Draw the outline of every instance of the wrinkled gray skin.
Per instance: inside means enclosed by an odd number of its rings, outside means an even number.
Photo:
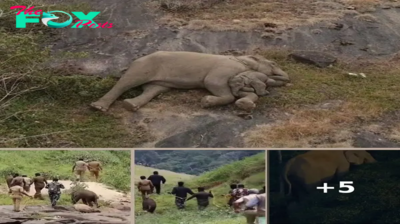
[[[99,196],[98,198],[97,194],[92,191],[84,189],[85,190],[80,190],[76,191],[71,194],[71,200],[73,204],[75,204],[80,200],[82,200],[83,204],[93,207],[93,203],[94,204],[98,207],[99,207],[98,202]]]
[[[270,61],[260,56],[254,55],[239,56],[239,57],[191,52],[177,51],[159,51],[138,59],[133,62],[125,73],[111,90],[96,102],[91,103],[92,107],[98,110],[107,111],[112,103],[127,90],[140,86],[142,86],[143,93],[135,98],[123,100],[125,108],[132,111],[136,111],[155,97],[172,89],[195,89],[199,88],[206,89],[213,95],[208,95],[202,98],[201,103],[203,108],[228,104],[235,101],[235,97],[232,93],[227,81],[232,77],[240,73],[251,70],[257,71],[267,75],[272,79],[278,82],[289,82],[290,80],[287,74],[278,67],[275,62]]]
[[[239,108],[245,111],[250,112],[256,107],[256,102],[259,98],[259,96],[264,96],[270,94],[267,90],[268,86],[279,87],[284,86],[288,82],[276,81],[272,79],[267,75],[256,71],[246,71],[232,77],[228,81],[228,85],[230,86],[233,96],[240,98],[235,101],[235,105]]]
[[[232,94],[237,97],[239,97],[239,91],[251,92],[255,92],[258,96],[263,96],[269,94],[267,90],[268,83],[275,83],[275,80],[272,79],[268,77],[268,75],[259,72],[253,71],[246,71],[230,78],[228,82],[228,84],[231,88]]]
[[[285,166],[283,179],[288,185],[289,191],[287,195],[288,196],[292,194],[293,198],[297,201],[302,200],[308,196],[311,192],[315,192],[317,186],[322,186],[322,182],[327,182],[335,178],[339,181],[343,175],[348,172],[351,164],[356,165],[361,165],[367,163],[373,163],[377,161],[367,152],[363,150],[319,150],[315,151],[310,151],[290,159]]]
[[[228,81],[228,85],[230,86],[233,96],[240,98],[235,101],[235,105],[239,108],[245,111],[250,112],[256,107],[256,101],[258,100],[259,96],[263,96],[269,94],[267,90],[267,82],[270,78],[266,75],[262,73],[254,71],[246,71],[232,77]]]

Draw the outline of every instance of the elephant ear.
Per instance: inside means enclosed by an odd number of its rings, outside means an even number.
[[[363,159],[359,158],[354,152],[350,151],[345,151],[344,154],[349,163],[359,165],[363,163]]]

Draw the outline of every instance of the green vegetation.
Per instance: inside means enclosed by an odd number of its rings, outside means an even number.
[[[400,180],[400,155],[398,151],[375,150],[371,150],[370,153],[378,162],[373,164],[366,164],[351,170],[347,175],[343,177],[343,180],[353,181],[355,190],[352,194],[341,194],[336,191],[330,191],[326,194],[316,194],[309,197],[309,199],[298,205],[297,209],[291,209],[286,214],[284,203],[279,195],[278,166],[277,160],[278,156],[276,152],[270,152],[270,178],[269,180],[271,184],[270,193],[271,202],[270,206],[270,223],[292,224],[303,223],[316,224],[324,223],[328,224],[341,223],[353,223],[357,224],[368,223],[380,224],[389,223],[398,223],[400,219],[398,208],[400,205],[400,190],[398,187]],[[282,151],[283,161],[286,161],[297,154],[306,152],[304,151]],[[332,184],[336,189],[340,188],[338,182]]]
[[[48,68],[45,64],[52,59],[89,57],[91,52],[84,52],[55,54],[49,47],[59,36],[58,30],[49,28],[41,24],[28,24],[28,29],[15,29],[15,11],[8,10],[12,5],[36,5],[37,9],[70,11],[77,10],[86,12],[91,8],[87,4],[70,4],[47,5],[41,0],[1,0],[0,7],[4,12],[0,22],[0,80],[5,88],[0,88],[0,147],[129,147],[146,142],[151,138],[146,131],[130,131],[121,121],[121,117],[112,112],[106,114],[91,110],[88,105],[99,98],[115,84],[116,80],[110,76],[105,79],[79,75],[66,69],[57,70]],[[276,126],[256,128],[246,141],[248,147],[284,147],[290,145],[302,145],[298,139],[321,138],[334,135],[338,129],[348,129],[361,119],[366,121],[374,119],[384,114],[400,109],[400,102],[395,92],[399,89],[400,77],[400,67],[396,59],[382,63],[359,62],[341,63],[331,68],[322,69],[296,63],[287,59],[288,52],[279,49],[258,52],[269,58],[277,61],[282,68],[290,74],[294,85],[290,87],[278,89],[276,95],[260,99],[256,110],[264,110],[266,106],[295,114],[291,119]],[[229,4],[229,9],[213,8],[208,10],[198,10],[200,14],[206,13],[208,18],[213,20],[215,9],[227,16],[244,16],[253,9],[263,10],[267,7],[271,10],[281,10],[283,6],[291,8],[286,10],[291,11],[308,5],[300,3],[293,6],[272,3],[266,4],[251,0]],[[305,104],[319,104],[331,100],[342,100],[346,104],[330,110],[303,109]],[[348,77],[346,72],[366,73],[367,79]],[[123,98],[136,96],[139,90],[133,90],[121,96]],[[167,99],[173,101],[175,97],[167,97],[177,92],[165,93]],[[203,7],[194,1],[187,2],[196,6]],[[169,1],[170,9],[175,1]],[[165,169],[176,169],[172,167],[159,167]],[[295,17],[296,12],[287,14]],[[235,7],[245,10],[231,10]],[[241,25],[249,27],[245,21]],[[195,108],[200,105],[187,105]],[[132,130],[138,130],[131,124]],[[217,0],[209,4],[221,2]],[[199,170],[192,173],[197,175]],[[246,19],[240,17],[234,19]]]
[[[263,151],[264,150],[192,150],[188,151],[184,150],[135,150],[135,164],[142,164],[146,166],[154,167],[154,169],[163,169],[173,171],[179,173],[184,173],[196,175],[212,170],[223,165],[228,164],[246,157],[254,155]]]
[[[166,185],[162,186],[162,190],[161,195],[150,195],[157,203],[157,208],[155,214],[150,214],[144,213],[141,209],[141,197],[137,192],[135,198],[136,218],[137,222],[145,224],[159,223],[172,224],[178,223],[193,224],[201,223],[210,224],[239,224],[244,222],[244,217],[236,214],[226,205],[228,199],[225,196],[229,190],[229,184],[234,183],[243,183],[248,188],[254,188],[261,189],[265,184],[265,153],[260,153],[244,159],[225,165],[203,174],[197,177],[190,177],[176,173],[159,171],[160,175],[164,175],[167,180]],[[211,199],[209,207],[203,211],[198,211],[197,208],[196,200],[192,200],[186,203],[186,209],[180,212],[176,207],[174,201],[175,199],[173,195],[168,194],[177,183],[173,182],[180,179],[184,180],[186,186],[191,188],[195,192],[197,192],[197,187],[204,186],[208,192],[210,189],[214,195],[214,199]],[[143,167],[138,167],[139,173],[135,165],[135,180],[141,175],[149,176],[155,170],[152,168],[147,168],[147,170]],[[169,178],[173,178],[171,181]]]
[[[76,147],[126,147],[135,144],[138,140],[134,138],[122,127],[117,119],[111,115],[107,115],[89,110],[88,104],[106,92],[115,82],[114,78],[97,79],[99,78],[81,76],[53,70],[45,67],[44,63],[56,56],[50,53],[50,49],[41,47],[45,44],[48,45],[58,34],[56,29],[52,29],[40,24],[28,24],[28,29],[15,29],[15,12],[8,9],[14,5],[31,5],[42,6],[35,8],[46,10],[61,10],[68,11],[77,10],[85,12],[89,9],[88,5],[82,4],[72,4],[66,5],[60,4],[48,6],[40,0],[29,1],[25,0],[2,0],[0,4],[0,9],[3,9],[4,13],[0,21],[0,78],[5,87],[0,89],[0,147],[59,147],[63,146]],[[71,57],[71,53],[66,53],[58,57]],[[80,52],[78,56],[87,55],[87,52]],[[109,141],[113,139],[119,141]]]
[[[75,161],[80,158],[91,159],[95,159],[101,161],[104,167],[104,170],[101,174],[100,182],[126,192],[130,191],[130,151],[102,151],[92,150],[88,151],[72,150],[31,151],[21,150],[2,150],[0,153],[0,176],[4,177],[10,173],[17,172],[21,174],[25,174],[31,177],[36,173],[42,173],[49,179],[56,177],[62,180],[74,180],[74,176],[72,172],[72,167]],[[5,180],[3,177],[0,181],[5,184]]]

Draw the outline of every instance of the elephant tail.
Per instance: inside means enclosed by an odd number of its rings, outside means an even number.
[[[288,176],[288,173],[291,167],[291,165],[294,161],[294,159],[290,159],[285,166],[283,176],[284,180],[288,185],[288,193],[285,195],[288,196],[291,194],[292,186],[287,176]]]

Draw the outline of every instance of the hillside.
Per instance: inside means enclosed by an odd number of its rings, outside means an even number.
[[[226,206],[227,200],[223,195],[229,191],[229,184],[234,182],[239,183],[243,183],[247,187],[261,189],[265,184],[265,153],[261,153],[248,157],[242,160],[225,165],[195,177],[189,177],[179,174],[166,172],[165,175],[167,181],[166,185],[162,186],[162,190],[161,195],[150,195],[157,203],[156,213],[152,215],[144,213],[141,209],[141,199],[140,194],[135,193],[136,222],[142,224],[158,223],[173,224],[178,223],[193,224],[197,223],[214,224],[218,223],[225,224],[238,224],[243,223],[244,218],[240,215],[236,215]],[[175,206],[174,201],[174,196],[168,194],[177,183],[173,181],[179,180],[183,180],[186,186],[191,188],[195,192],[197,192],[197,187],[202,186],[206,187],[206,191],[211,190],[215,197],[210,201],[210,205],[206,210],[201,212],[197,211],[196,200],[188,201],[185,211],[178,211]],[[135,171],[135,180],[140,175],[147,175],[152,174],[153,168],[148,168],[146,173],[146,168],[139,167],[138,172]],[[160,171],[160,175],[164,175],[164,171]]]
[[[166,1],[150,0],[121,0],[110,5],[110,1],[68,0],[1,0],[0,5],[2,12],[0,23],[0,77],[4,87],[0,89],[0,146],[7,147],[207,147],[324,147],[399,147],[399,122],[400,103],[396,93],[399,88],[400,73],[398,53],[400,49],[398,3],[387,0],[370,0],[328,1],[308,0],[291,2],[266,0],[195,1],[170,0]],[[121,106],[121,99],[137,97],[141,89],[133,89],[122,95],[107,113],[94,111],[88,106],[108,91],[132,61],[157,50],[170,51],[188,51],[234,55],[259,54],[277,62],[280,67],[289,74],[293,85],[286,88],[271,89],[271,95],[259,99],[252,120],[245,120],[237,116],[237,109],[234,105],[205,109],[200,106],[201,98],[208,93],[201,90],[175,90],[161,95],[133,114]],[[96,20],[100,22],[112,22],[115,27],[108,29],[53,29],[40,24],[28,24],[27,29],[15,29],[15,12],[8,9],[17,3],[21,5],[35,5],[37,9],[70,11],[102,11]],[[338,63],[323,68],[294,61],[289,55],[298,50],[316,50],[333,56]],[[366,78],[349,76],[348,73],[364,73]]]
[[[275,224],[279,223],[284,224],[303,224],[307,223],[311,224],[324,223],[328,224],[341,223],[352,223],[356,224],[371,223],[383,224],[386,223],[395,223],[399,222],[400,218],[397,208],[400,202],[400,191],[398,184],[400,180],[400,176],[398,170],[400,167],[400,151],[370,150],[370,154],[379,162],[372,164],[365,164],[361,166],[352,168],[350,172],[343,177],[343,180],[353,181],[355,190],[352,194],[341,194],[336,191],[330,191],[324,194],[317,192],[304,201],[296,207],[292,207],[287,210],[279,193],[278,171],[279,171],[277,162],[278,156],[276,152],[271,152],[269,156],[270,164],[269,170],[270,172],[270,223]],[[283,161],[286,161],[297,154],[305,153],[302,151],[282,151]],[[332,182],[332,185],[337,189],[339,184]]]
[[[263,151],[264,150],[189,150],[191,151],[183,150],[135,150],[135,164],[142,164],[146,166],[162,169],[164,169],[180,173],[184,173],[196,175],[212,170],[220,166],[254,155]]]
[[[121,210],[113,204],[122,202],[130,208],[130,184],[131,180],[130,173],[130,151],[98,151],[92,150],[88,151],[70,150],[32,151],[20,150],[0,150],[0,213],[3,218],[10,218],[10,223],[12,219],[27,220],[31,219],[33,214],[40,212],[44,215],[42,218],[38,217],[38,224],[46,222],[45,219],[57,217],[61,223],[62,220],[72,216],[82,220],[93,221],[100,224],[109,221],[108,223],[116,221],[128,221],[129,214],[129,210]],[[52,211],[49,202],[48,194],[46,189],[42,190],[42,194],[45,200],[24,198],[22,202],[23,213],[16,215],[11,211],[12,200],[9,198],[7,186],[5,182],[5,176],[15,172],[32,178],[35,173],[40,173],[46,177],[49,183],[56,176],[65,187],[63,191],[58,205],[66,209]],[[84,217],[78,212],[71,210],[66,210],[72,207],[70,192],[80,188],[85,188],[94,192],[99,196],[100,213]],[[74,175],[71,171],[74,164],[79,158],[90,159],[94,159],[102,162],[103,170],[100,174],[99,182],[95,182],[87,171],[85,178],[86,182],[77,184]],[[101,218],[114,210],[114,218]],[[33,195],[35,191],[32,184],[29,194]]]

